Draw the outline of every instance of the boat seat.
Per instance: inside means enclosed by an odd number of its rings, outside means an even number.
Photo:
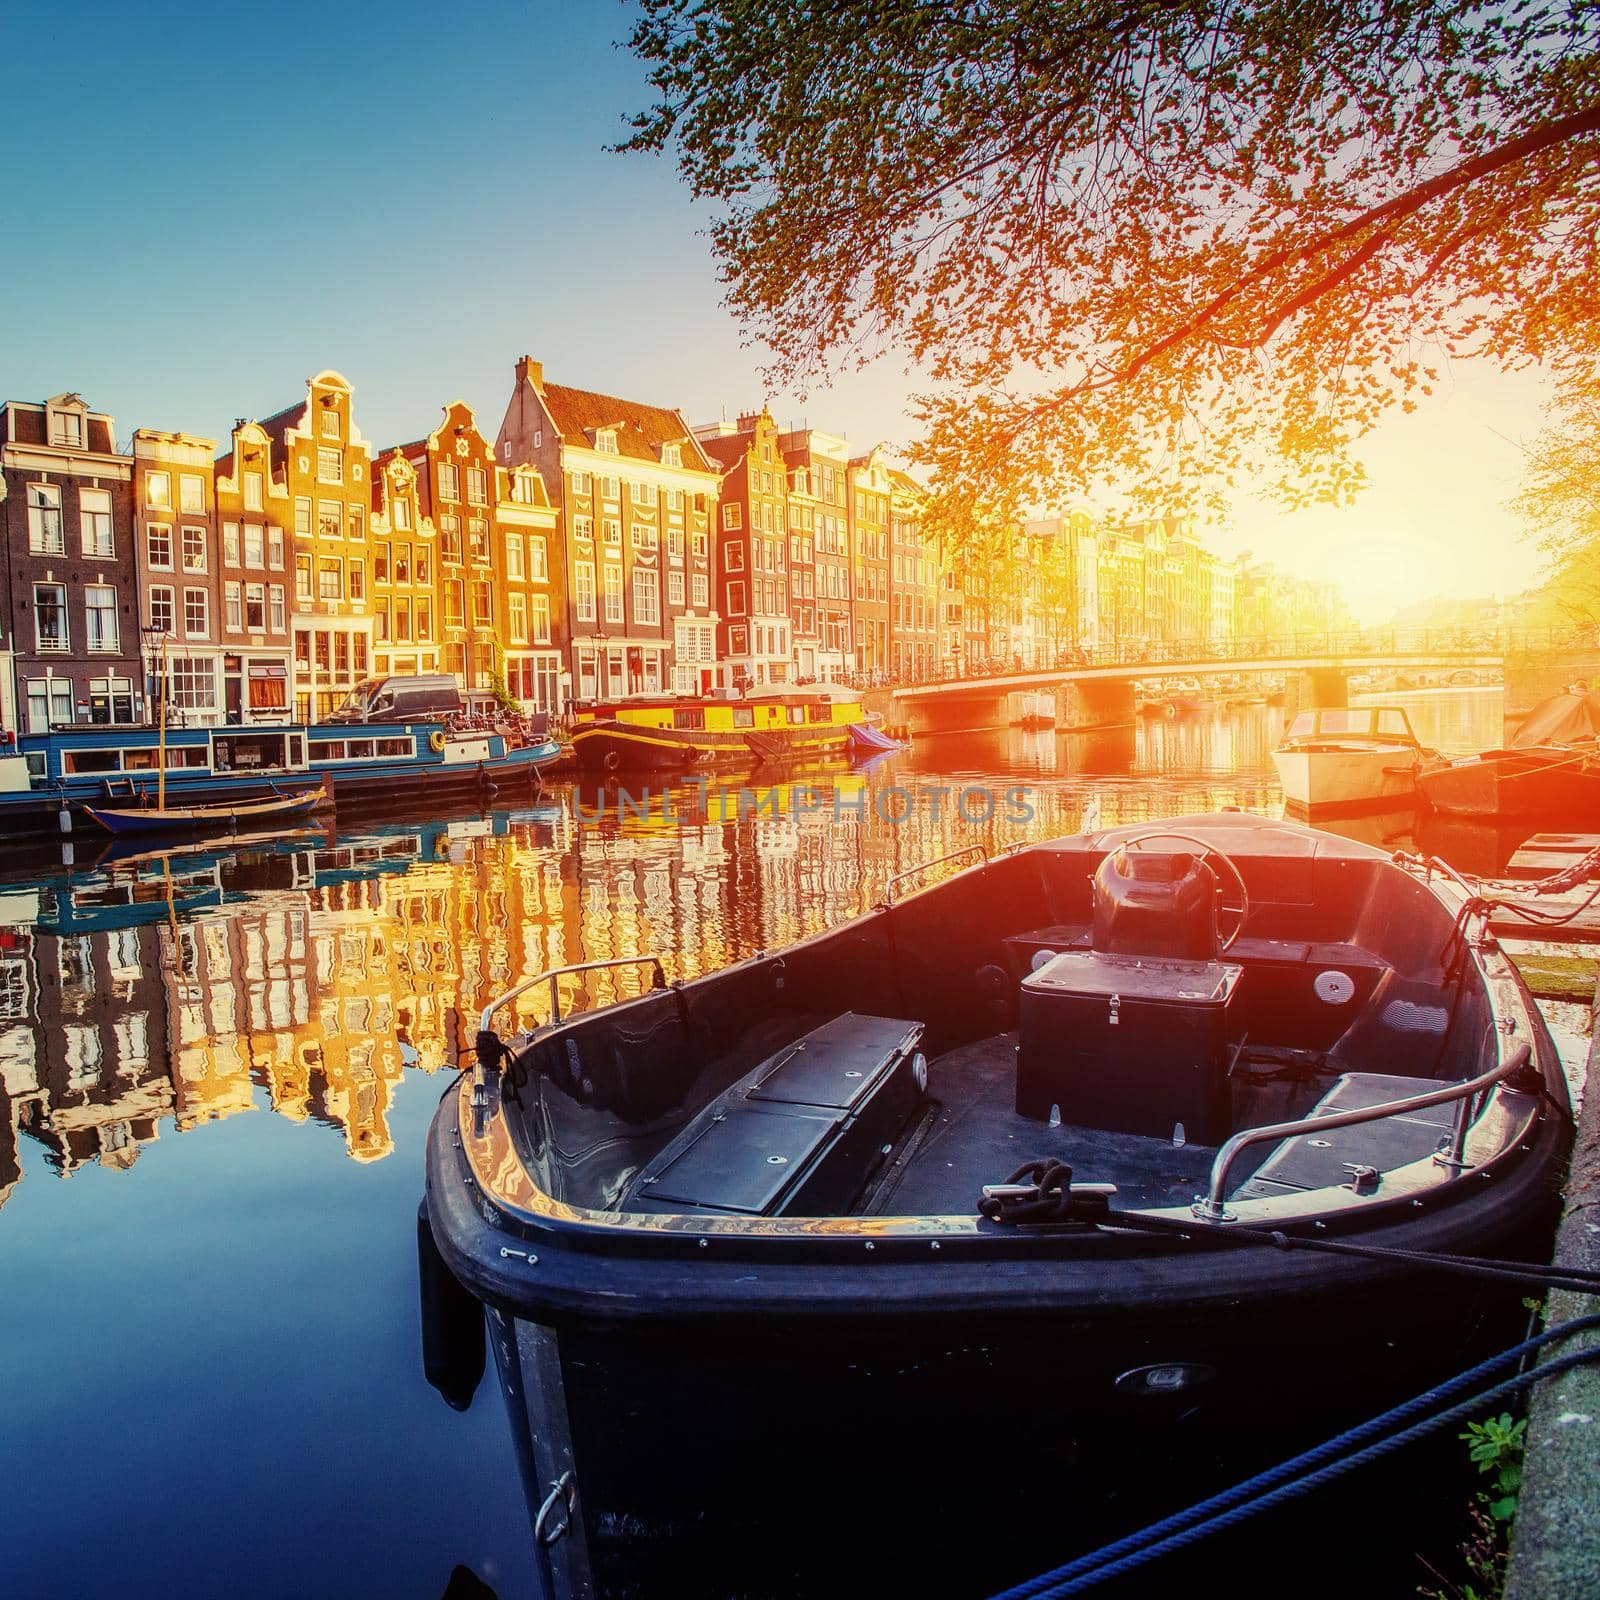
[[[918,1072],[921,1023],[847,1012],[817,1027],[761,1062],[702,1112],[643,1168],[621,1201],[621,1210],[681,1213],[707,1212],[754,1216],[844,1214],[865,1181],[881,1149],[898,1135],[925,1087],[925,1066]]]
[[[1252,1176],[1234,1190],[1234,1199],[1269,1198],[1351,1183],[1353,1166],[1371,1167],[1381,1174],[1430,1157],[1451,1134],[1456,1108],[1448,1103],[1401,1115],[1297,1136],[1279,1143]],[[1342,1074],[1311,1110],[1310,1117],[1324,1116],[1427,1093],[1440,1087],[1438,1080],[1407,1076],[1355,1072]]]

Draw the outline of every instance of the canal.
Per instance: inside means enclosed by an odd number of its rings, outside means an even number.
[[[1283,713],[1248,707],[1088,737],[1015,732],[931,742],[865,771],[821,768],[776,782],[597,793],[559,784],[524,805],[237,849],[103,860],[81,839],[71,861],[0,875],[0,1480],[4,1487],[3,1587],[8,1594],[442,1595],[458,1563],[503,1597],[535,1592],[524,1512],[505,1419],[492,1378],[465,1415],[447,1410],[420,1375],[414,1233],[426,1126],[488,998],[536,970],[585,960],[655,951],[673,976],[690,976],[855,915],[878,899],[892,875],[946,851],[1232,806],[1280,811],[1270,758]],[[1419,736],[1458,752],[1499,742],[1498,692],[1406,696]],[[1496,867],[1515,841],[1467,833],[1434,844],[1469,868]],[[1340,826],[1375,843],[1411,843],[1415,820],[1402,813]],[[594,1004],[633,990],[628,974],[563,993],[566,1004]]]

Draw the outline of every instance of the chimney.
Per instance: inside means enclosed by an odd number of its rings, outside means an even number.
[[[517,360],[515,370],[516,381],[519,386],[524,382],[530,382],[537,393],[543,393],[543,372],[542,363],[535,361],[531,356],[525,355]]]

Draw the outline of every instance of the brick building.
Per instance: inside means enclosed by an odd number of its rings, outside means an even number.
[[[558,510],[566,634],[570,642],[571,692],[577,699],[669,690],[692,692],[711,686],[715,662],[716,612],[712,605],[710,531],[721,476],[678,411],[546,382],[541,364],[525,356],[516,363],[514,388],[496,440],[500,466],[533,465]]]
[[[796,636],[797,664],[801,676],[836,682],[853,670],[853,580],[849,550],[849,516],[847,502],[849,451],[845,438],[808,427],[785,430],[780,441],[796,507],[809,533],[812,601],[807,608],[804,594]]]
[[[496,470],[497,493],[494,515],[494,578],[496,621],[505,689],[527,712],[559,713],[564,703],[562,677],[566,635],[559,515],[535,466],[525,464]]]
[[[779,431],[768,410],[740,415],[735,423],[723,422],[696,429],[701,445],[722,470],[716,548],[718,607],[722,619],[718,634],[719,669],[724,687],[767,686],[789,682],[794,676],[788,572],[788,470],[779,441]]]
[[[370,585],[365,592],[373,626],[372,675],[434,673],[440,670],[440,645],[435,621],[437,596],[435,525],[419,509],[419,473],[400,447],[382,456],[373,470],[367,558],[370,562]],[[354,580],[363,556],[353,549],[347,557],[347,579]]]
[[[850,461],[848,479],[849,544],[854,584],[853,625],[855,648],[855,671],[870,675],[889,671],[890,571],[889,543],[891,483],[882,445]]]
[[[4,725],[36,732],[56,724],[131,722],[142,714],[142,674],[133,545],[132,456],[116,450],[112,417],[91,411],[78,395],[66,392],[42,403],[8,401],[0,410],[0,468],[5,493],[0,508],[5,554],[4,629],[15,676],[6,675]]]
[[[291,637],[293,567],[292,528],[293,508],[285,479],[270,470],[270,439],[261,425],[241,419],[235,424],[226,461],[233,464],[231,474],[215,476],[215,520],[218,536],[221,593],[222,687],[223,721],[231,725],[281,724],[291,718],[293,667]]]
[[[897,469],[890,469],[890,573],[890,672],[899,681],[923,680],[934,672],[940,660],[940,613],[941,593],[939,563],[922,535],[922,512],[927,494],[913,478]]]
[[[268,444],[265,460],[235,462],[232,453],[217,462],[218,479],[238,477],[246,510],[266,504],[267,484],[275,484],[290,508],[293,582],[291,625],[294,670],[292,698],[296,721],[325,717],[372,668],[373,623],[367,596],[371,447],[356,428],[352,412],[353,388],[337,371],[323,371],[307,381],[307,398],[259,422]]]

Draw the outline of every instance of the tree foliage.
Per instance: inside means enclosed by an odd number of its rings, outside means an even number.
[[[1528,449],[1523,485],[1509,506],[1541,549],[1552,559],[1551,570],[1539,596],[1540,609],[1554,620],[1592,622],[1600,619],[1600,372],[1593,372],[1563,387],[1546,411],[1544,426]]]
[[[848,363],[896,350],[930,376],[919,448],[949,522],[1011,515],[1018,500],[1115,482],[1172,504],[1173,490],[1204,484],[1217,502],[1235,480],[1273,488],[1285,503],[1346,498],[1362,480],[1353,446],[1390,405],[1413,406],[1452,356],[1486,356],[1508,368],[1541,362],[1561,374],[1592,368],[1600,333],[1600,7],[1590,0],[655,0],[642,0],[628,43],[648,66],[656,102],[636,116],[624,149],[674,151],[688,184],[715,208],[710,233],[731,306],[772,350],[771,382],[803,389]]]

